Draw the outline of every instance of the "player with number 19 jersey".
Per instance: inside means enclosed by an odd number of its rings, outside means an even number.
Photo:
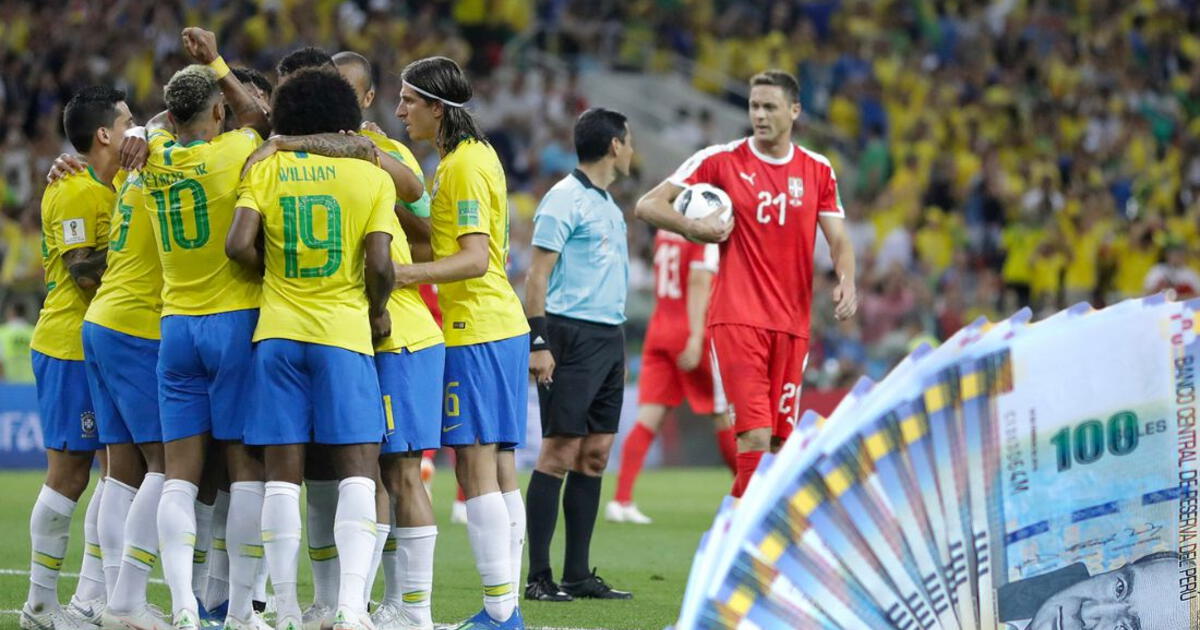
[[[813,277],[813,255],[819,215],[844,217],[833,166],[824,156],[793,144],[787,156],[777,159],[757,152],[750,137],[726,144],[709,147],[693,155],[668,180],[679,187],[705,182],[723,189],[732,199],[735,226],[728,240],[720,245],[721,270],[716,279],[708,313],[708,325],[737,433],[768,426],[776,438],[787,438],[796,420],[804,366],[807,360]]]
[[[263,140],[252,128],[225,132],[210,140],[179,145],[167,130],[154,131],[149,138],[149,155],[142,173],[146,209],[150,214],[164,277],[161,341],[158,368],[163,442],[167,442],[209,432],[218,440],[241,441],[251,388],[251,337],[257,321],[262,278],[226,257],[224,243],[233,218],[241,167]]]
[[[718,272],[718,245],[694,243],[672,232],[659,230],[654,239],[655,307],[647,328],[643,351],[642,372],[639,381],[639,404],[657,404],[676,408],[686,396],[693,412],[703,415],[724,412],[723,393],[714,400],[714,382],[708,344],[700,364],[691,372],[684,372],[677,364],[678,357],[684,350],[691,332],[687,309],[690,274],[694,270]]]

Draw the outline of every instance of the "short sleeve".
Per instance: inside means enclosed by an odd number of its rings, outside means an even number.
[[[62,206],[56,214],[57,221],[53,229],[57,230],[62,252],[86,247],[101,248],[107,245],[111,205],[106,199],[90,191],[82,191],[61,200]]]
[[[845,214],[837,184],[836,176],[832,167],[830,167],[829,172],[821,191],[818,202],[818,212],[819,216],[831,216],[844,218]]]
[[[373,201],[371,214],[364,233],[385,232],[395,237],[395,233],[398,226],[398,220],[395,215],[394,210],[396,199],[394,187],[389,176],[382,170],[372,167],[372,173],[378,181],[376,194]]]
[[[576,223],[575,203],[569,191],[554,187],[544,196],[535,213],[532,245],[550,251],[561,252],[574,228]]]
[[[454,216],[453,235],[455,239],[465,235],[478,233],[490,234],[491,214],[497,210],[491,207],[493,195],[488,186],[488,177],[476,167],[466,162],[459,162],[443,175],[440,194],[448,197],[450,201],[450,209]]]
[[[402,202],[401,205],[414,215],[420,218],[430,218],[430,212],[431,200],[427,191],[424,191],[420,199],[414,202]]]
[[[715,172],[715,164],[719,156],[727,150],[722,144],[704,149],[692,155],[688,160],[684,161],[667,180],[674,185],[684,187],[699,183],[711,183]]]
[[[239,183],[237,190],[238,197],[235,207],[245,207],[261,214],[262,212],[255,190],[255,184],[256,176],[260,171],[261,163],[252,167],[249,173]]]
[[[714,243],[709,244],[696,245],[691,249],[692,253],[689,263],[689,269],[708,271],[715,274],[719,268],[719,246]]]

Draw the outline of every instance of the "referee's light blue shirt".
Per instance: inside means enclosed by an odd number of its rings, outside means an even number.
[[[532,242],[534,246],[559,253],[559,257],[550,275],[546,299],[546,313],[598,323],[616,325],[624,322],[629,270],[626,225],[622,211],[607,192],[595,186],[581,170],[577,169],[553,186],[542,199],[535,213]]]

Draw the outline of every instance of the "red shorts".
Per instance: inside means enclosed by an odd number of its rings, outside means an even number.
[[[648,345],[643,349],[638,404],[659,404],[671,408],[679,406],[685,396],[694,414],[705,415],[724,412],[723,400],[715,400],[714,393],[714,381],[709,352],[707,348],[697,368],[689,372],[681,370],[676,362],[681,349],[667,347],[663,345]]]
[[[774,437],[785,439],[789,436],[800,414],[799,402],[808,352],[808,340],[791,334],[750,326],[730,324],[718,324],[708,327],[720,377],[718,382],[723,385],[735,431],[739,434],[753,429],[770,428]]]

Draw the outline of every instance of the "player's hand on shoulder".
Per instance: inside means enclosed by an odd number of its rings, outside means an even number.
[[[148,141],[143,137],[135,135],[126,135],[122,141],[119,150],[120,167],[128,171],[138,170],[145,165],[148,155]]]
[[[245,178],[253,165],[269,157],[277,151],[279,146],[278,136],[272,136],[260,145],[247,159],[241,171],[241,177]]]
[[[374,341],[378,341],[391,335],[391,329],[392,325],[388,311],[386,309],[379,314],[370,316],[370,322],[372,333],[372,337]]]
[[[550,350],[538,350],[530,352],[529,368],[530,374],[538,385],[548,385],[552,383],[552,377],[556,364],[552,354]]]
[[[216,60],[219,56],[215,34],[210,31],[197,27],[188,27],[182,30],[182,40],[185,50],[194,61],[201,64],[208,64]]]
[[[63,153],[54,161],[46,177],[48,183],[52,183],[69,175],[85,171],[87,167],[86,157]]]
[[[720,209],[700,219],[689,221],[689,233],[684,235],[693,240],[706,243],[721,243],[728,239],[733,229],[734,223],[732,216],[727,221],[721,219],[721,214],[726,210]]]
[[[847,319],[855,315],[857,308],[857,296],[855,284],[853,279],[847,279],[843,278],[833,289],[832,295],[835,307],[835,317],[840,320]]]
[[[368,131],[382,135],[386,135],[385,134],[381,127],[372,121],[363,121],[360,126],[360,130],[364,131]]]
[[[679,368],[685,372],[689,372],[696,369],[699,365],[703,354],[703,337],[692,337],[690,335],[683,351],[678,355],[676,363]]]

